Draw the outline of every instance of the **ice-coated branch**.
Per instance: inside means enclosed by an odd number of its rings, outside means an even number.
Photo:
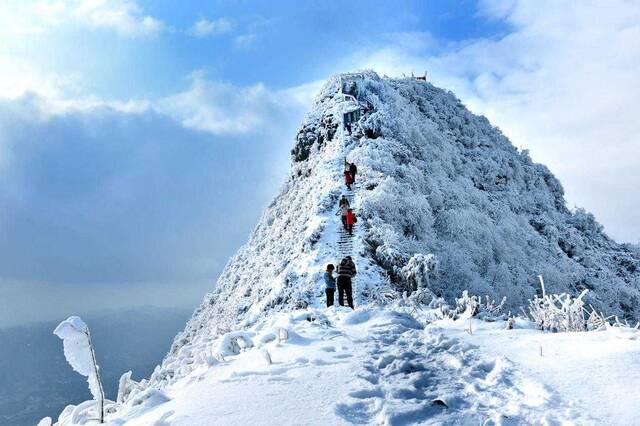
[[[99,368],[97,364],[88,326],[84,323],[80,317],[72,316],[66,320],[61,322],[55,329],[53,333],[63,340],[63,345],[65,357],[73,370],[86,377],[93,397],[98,402],[100,423],[104,423],[104,392],[99,374]]]
[[[543,277],[542,275],[538,275],[539,280],[541,285],[542,291],[542,293],[543,299],[546,295],[546,291]]]

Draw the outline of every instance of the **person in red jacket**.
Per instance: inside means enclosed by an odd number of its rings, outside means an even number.
[[[353,179],[352,175],[350,171],[346,171],[344,172],[345,184],[350,191],[351,189],[351,185],[353,181]]]
[[[349,235],[352,235],[353,230],[353,226],[357,221],[357,219],[353,211],[354,210],[349,208],[347,211],[345,221],[346,228],[349,233]]]

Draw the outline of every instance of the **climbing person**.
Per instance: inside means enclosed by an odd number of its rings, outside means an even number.
[[[347,209],[350,206],[348,198],[347,199],[346,195],[342,195],[339,201],[339,208],[340,208],[345,205],[346,205]]]
[[[354,185],[355,183],[356,176],[357,170],[357,168],[354,162],[350,164],[350,168],[351,180]]]
[[[351,129],[351,124],[348,120],[345,124],[345,127],[348,133],[348,135],[351,135],[352,130]]]
[[[353,183],[352,176],[350,171],[345,171],[344,174],[345,180],[345,184],[350,191],[351,189],[351,184]]]
[[[335,268],[333,264],[328,264],[325,271],[324,276],[325,287],[326,299],[326,306],[329,307],[334,305],[334,296],[336,288],[336,281],[334,275],[333,277],[333,272]]]
[[[348,208],[346,213],[345,220],[345,227],[349,234],[350,235],[352,235],[353,231],[353,227],[354,225],[357,221],[355,214],[351,208]]]
[[[337,269],[338,278],[337,279],[337,286],[339,294],[338,301],[340,306],[344,306],[344,296],[346,295],[348,306],[354,309],[352,293],[352,279],[356,274],[356,267],[350,256],[347,256],[342,259]]]
[[[336,211],[336,215],[340,215],[342,223],[346,230],[346,217],[349,209],[349,205],[347,201],[347,204],[345,204],[341,203],[337,212]]]
[[[344,172],[350,172],[350,164],[346,159],[345,157],[344,164]]]

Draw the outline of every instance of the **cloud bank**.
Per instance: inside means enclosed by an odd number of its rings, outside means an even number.
[[[19,307],[26,288],[38,289],[30,295],[31,320],[53,317],[68,303],[49,304],[53,287],[75,300],[91,300],[97,304],[142,304],[163,299],[192,304],[210,289],[225,261],[247,237],[263,206],[276,190],[288,166],[290,143],[303,112],[291,112],[290,105],[278,104],[278,96],[261,87],[240,88],[201,80],[177,96],[137,108],[104,103],[57,106],[34,94],[12,100],[0,101],[0,291],[4,303]],[[0,327],[16,318],[10,309],[0,313]],[[175,296],[178,285],[180,297]]]

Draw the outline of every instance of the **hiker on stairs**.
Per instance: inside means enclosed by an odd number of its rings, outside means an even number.
[[[349,208],[349,205],[347,201],[347,204],[345,204],[341,203],[337,212],[336,211],[336,215],[340,215],[343,226],[347,229],[347,225],[346,220]]]
[[[357,221],[355,214],[351,208],[348,208],[346,213],[345,220],[345,228],[348,232],[350,236],[353,235],[353,227],[354,225]]]
[[[347,199],[346,195],[342,195],[339,201],[339,208],[342,208],[345,204],[348,209],[350,206],[350,204],[348,198]]]
[[[351,174],[351,165],[345,158],[344,163],[344,172],[343,172],[345,180],[345,184],[350,191],[351,189],[351,185],[353,182],[353,178]]]
[[[336,281],[333,275],[333,272],[335,268],[333,264],[328,264],[325,271],[324,276],[326,299],[326,306],[328,307],[333,306],[334,302],[334,296],[336,288]]]
[[[346,171],[344,172],[345,184],[350,192],[352,190],[351,185],[353,182],[352,176],[350,171]]]
[[[352,293],[352,279],[356,274],[356,268],[351,256],[347,256],[341,260],[337,270],[338,275],[337,282],[337,286],[339,294],[338,301],[340,306],[344,306],[344,296],[346,295],[348,306],[354,309]]]
[[[357,168],[355,164],[356,163],[350,163],[350,169],[349,171],[351,175],[351,178],[352,184],[355,184],[356,176],[357,172]]]

